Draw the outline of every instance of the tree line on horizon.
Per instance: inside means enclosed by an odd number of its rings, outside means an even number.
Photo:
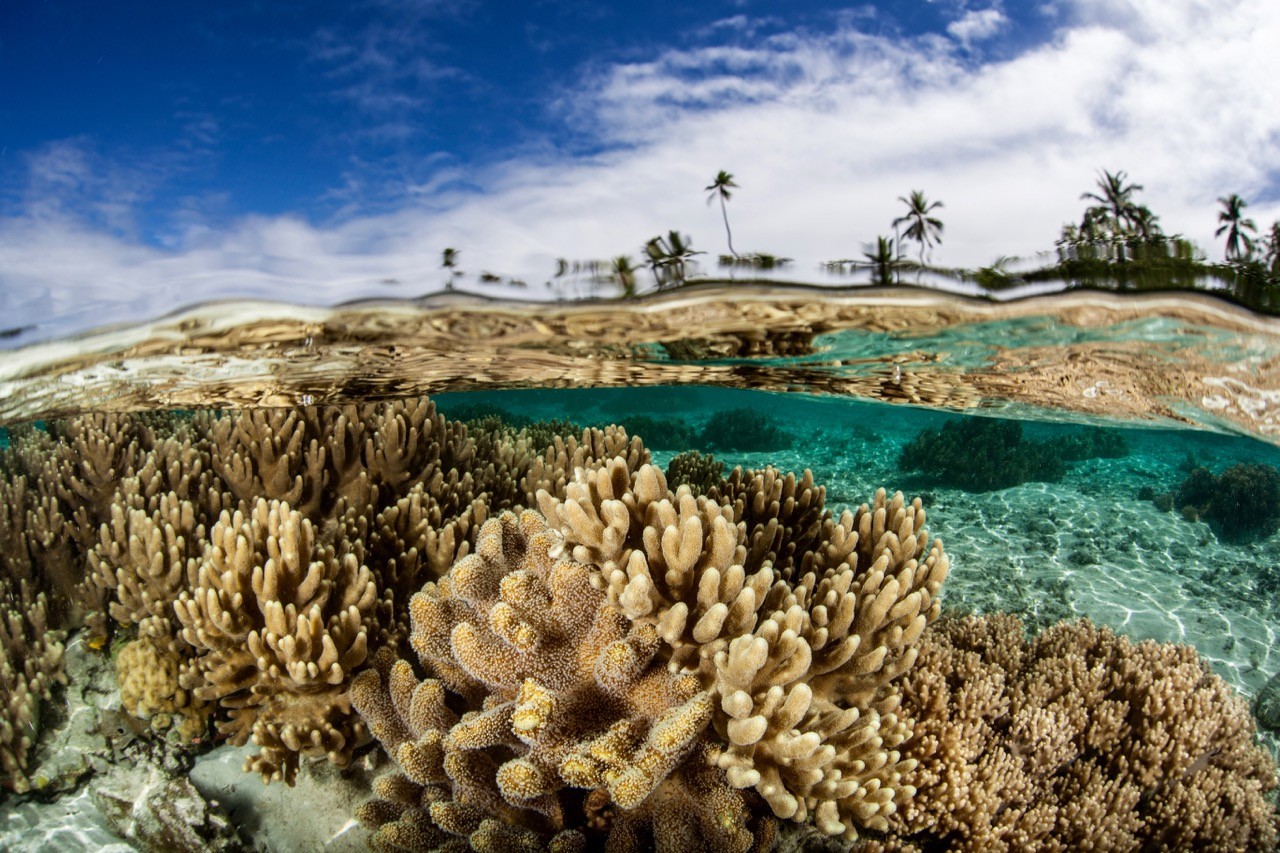
[[[1210,264],[1202,250],[1180,234],[1165,234],[1156,215],[1135,197],[1144,187],[1130,181],[1125,171],[1101,171],[1094,191],[1085,191],[1080,199],[1090,202],[1078,223],[1065,223],[1055,245],[1057,262],[1015,275],[1007,269],[1016,258],[1002,257],[991,265],[973,270],[929,266],[932,250],[941,243],[945,225],[937,212],[945,206],[918,189],[898,198],[906,211],[891,222],[893,235],[877,236],[873,243],[865,244],[861,258],[829,261],[822,265],[828,272],[845,273],[866,269],[875,284],[900,283],[902,271],[947,274],[994,289],[1058,278],[1086,285],[1117,281],[1122,285],[1189,286],[1206,276],[1266,290],[1280,299],[1280,219],[1260,236],[1256,223],[1244,214],[1249,203],[1236,193],[1220,197],[1216,236],[1224,238],[1224,262]],[[695,257],[706,253],[694,249],[692,239],[675,228],[646,240],[639,265],[626,253],[607,260],[572,261],[557,258],[556,281],[584,276],[592,287],[613,285],[621,298],[632,298],[642,291],[639,275],[647,268],[653,279],[654,292],[685,285],[695,274]],[[733,174],[721,169],[705,189],[708,204],[719,203],[724,223],[728,253],[717,256],[721,269],[757,271],[785,268],[792,259],[764,252],[739,253],[735,248],[727,207],[738,185]],[[449,273],[445,289],[452,289],[462,273],[457,268],[459,250],[449,247],[442,252],[442,267]],[[917,260],[904,258],[904,242],[916,243]],[[482,272],[481,282],[502,282],[500,277]],[[507,280],[508,284],[523,286],[523,281]]]

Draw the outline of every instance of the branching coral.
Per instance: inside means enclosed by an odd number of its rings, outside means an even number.
[[[916,718],[915,732],[904,748],[920,762],[909,778],[919,791],[892,820],[892,830],[903,841],[887,845],[891,849],[944,846],[952,850],[1273,850],[1277,839],[1277,814],[1265,795],[1277,786],[1274,762],[1254,741],[1254,727],[1245,702],[1205,666],[1190,647],[1131,641],[1083,621],[1054,625],[1028,644],[1017,619],[1007,616],[942,620],[925,638],[919,660],[904,682],[905,712]]]
[[[712,699],[695,678],[654,664],[660,641],[651,626],[635,624],[607,604],[605,593],[592,584],[593,568],[558,556],[561,541],[535,511],[518,517],[508,512],[484,524],[474,553],[459,561],[448,575],[412,599],[412,646],[431,677],[420,681],[407,661],[380,660],[380,665],[359,675],[352,687],[353,702],[405,774],[380,786],[381,798],[362,809],[362,819],[378,828],[379,845],[392,849],[433,849],[453,836],[478,849],[581,849],[590,834],[618,825],[610,849],[632,849],[654,834],[685,838],[719,850],[748,850],[753,842],[743,798],[697,763],[686,775],[678,769],[691,752],[707,749],[700,737],[712,714]],[[660,788],[662,803],[672,800],[680,790],[696,790],[708,795],[658,818],[641,809]],[[447,694],[457,695],[467,708],[460,717],[445,703]],[[685,815],[678,829],[669,825],[678,813]],[[598,792],[589,806],[583,798],[588,791]]]
[[[666,476],[671,485],[677,488],[681,485],[687,485],[696,493],[706,493],[712,488],[721,485],[724,465],[709,454],[705,456],[695,450],[675,455],[667,466]]]
[[[5,788],[19,792],[27,791],[31,785],[26,774],[30,753],[34,746],[39,725],[41,701],[49,701],[54,684],[64,683],[62,634],[50,628],[46,595],[36,592],[30,580],[17,581],[0,574],[0,783]]]
[[[322,755],[343,765],[364,733],[363,724],[350,714],[345,692],[352,672],[366,660],[368,636],[376,632],[377,589],[369,569],[361,564],[350,543],[325,544],[318,541],[311,522],[284,502],[259,500],[250,513],[223,513],[213,530],[198,568],[194,588],[180,594],[175,606],[184,639],[199,655],[181,676],[181,685],[203,701],[217,701],[230,715],[218,728],[238,745],[250,738],[263,750],[245,765],[268,778],[293,782],[300,754]]]
[[[659,469],[645,465],[632,474],[620,458],[595,471],[580,471],[562,501],[540,492],[539,504],[579,561],[597,565],[610,602],[636,623],[655,626],[671,671],[694,674],[715,699],[714,726],[728,745],[717,761],[735,787],[756,789],[779,817],[803,820],[812,814],[823,832],[854,838],[859,827],[883,830],[896,805],[912,793],[901,777],[914,764],[895,749],[910,733],[909,724],[897,716],[898,695],[890,683],[911,667],[922,631],[938,614],[937,594],[949,566],[938,542],[928,549],[922,507],[878,493],[874,504],[832,520],[807,474],[800,482],[770,470],[754,476],[735,471],[722,503],[683,487],[672,493]],[[774,571],[780,554],[785,568]]]

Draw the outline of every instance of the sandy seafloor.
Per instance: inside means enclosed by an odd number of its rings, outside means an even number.
[[[717,452],[725,464],[813,471],[816,481],[828,487],[827,504],[830,509],[854,508],[881,486],[925,497],[930,533],[943,539],[953,565],[943,593],[944,610],[1016,611],[1033,629],[1065,617],[1086,616],[1134,638],[1193,644],[1228,682],[1251,699],[1280,668],[1280,601],[1271,601],[1260,585],[1280,579],[1280,534],[1244,545],[1219,542],[1208,526],[1161,510],[1136,495],[1143,485],[1164,492],[1177,486],[1189,453],[1216,473],[1241,460],[1280,465],[1280,449],[1252,440],[1185,430],[1127,429],[1128,457],[1075,462],[1060,483],[1032,483],[985,493],[970,493],[902,475],[895,464],[901,446],[924,427],[941,425],[945,414],[792,396],[683,389],[679,391],[540,392],[443,398],[440,407],[481,401],[535,418],[568,417],[584,425],[624,420],[628,413],[703,422],[712,408],[750,407],[771,414],[797,438],[791,449],[755,453]],[[204,798],[218,800],[236,823],[252,827],[258,850],[364,850],[367,836],[350,818],[376,767],[370,758],[343,776],[322,764],[303,774],[298,788],[268,787],[238,769],[248,749],[219,748],[198,759],[187,775]],[[9,798],[0,808],[0,849],[22,851],[130,850],[134,847],[113,837],[98,814],[102,799],[102,783],[92,797],[84,789],[46,804]],[[135,744],[104,760],[98,746],[98,779],[117,779],[124,797],[142,803],[148,795],[174,798],[150,765],[163,763],[163,750]],[[118,708],[109,671],[72,674],[71,702]],[[94,750],[63,733],[51,749],[65,763],[77,749]],[[1075,426],[1027,424],[1028,438],[1049,438]],[[76,682],[96,679],[103,693],[87,698]],[[675,451],[656,450],[653,461],[664,467]],[[214,821],[196,805],[187,822]],[[1275,753],[1277,738],[1263,736]]]

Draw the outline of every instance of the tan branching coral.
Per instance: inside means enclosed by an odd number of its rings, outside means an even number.
[[[891,683],[912,665],[923,629],[939,612],[936,597],[950,565],[938,542],[929,549],[922,506],[878,493],[874,503],[834,520],[822,507],[822,494],[807,473],[800,481],[769,469],[751,477],[736,470],[722,504],[712,496],[694,496],[686,486],[671,493],[661,470],[646,464],[631,473],[625,460],[616,459],[595,470],[579,470],[561,500],[541,491],[538,504],[578,559],[598,566],[611,603],[637,623],[654,625],[672,672],[694,673],[715,698],[714,726],[728,744],[718,760],[733,786],[757,790],[779,817],[803,820],[812,815],[823,832],[856,838],[857,828],[883,829],[897,805],[913,793],[902,777],[914,764],[896,749],[910,734],[909,722],[897,716],[899,698]],[[774,571],[774,558],[784,559],[785,571]]]
[[[520,483],[528,505],[532,505],[539,491],[546,491],[553,495],[562,495],[579,469],[595,469],[614,459],[621,458],[627,470],[633,472],[650,461],[650,455],[639,437],[629,437],[623,427],[609,426],[604,429],[586,428],[580,437],[555,438],[554,442],[535,460]]]
[[[218,702],[229,715],[218,727],[238,745],[252,738],[263,751],[249,760],[245,768],[258,770],[267,779],[293,783],[300,754],[327,756],[333,763],[346,764],[355,745],[365,734],[362,722],[351,714],[345,693],[351,675],[366,659],[369,634],[376,634],[377,589],[372,574],[345,540],[334,546],[318,541],[311,522],[284,502],[259,500],[250,513],[222,513],[198,567],[194,588],[180,594],[174,610],[182,626],[182,639],[197,650],[195,662],[182,673],[181,684],[202,701]]]
[[[914,735],[903,747],[920,762],[909,778],[919,792],[890,822],[897,839],[879,849],[932,849],[940,843],[952,850],[1274,850],[1277,838],[1277,813],[1266,795],[1277,786],[1275,763],[1254,740],[1254,725],[1245,703],[1186,646],[1131,641],[1085,622],[1059,623],[1027,643],[1016,617],[994,616],[942,620],[924,639],[918,662],[904,681],[905,711],[916,719]]]
[[[460,560],[446,576],[411,601],[413,647],[430,677],[419,681],[407,661],[389,662],[359,675],[352,687],[353,701],[406,776],[381,785],[380,799],[362,809],[362,819],[378,828],[379,845],[392,849],[434,849],[454,836],[474,849],[581,849],[591,834],[619,827],[610,849],[630,849],[657,835],[699,842],[714,850],[748,850],[754,842],[742,796],[707,773],[706,758],[685,776],[680,767],[692,753],[708,749],[700,737],[712,715],[712,699],[692,675],[673,673],[653,659],[661,644],[652,626],[636,624],[608,605],[605,593],[592,584],[593,568],[559,556],[560,538],[536,512],[506,513],[484,524],[474,553]],[[688,789],[708,795],[655,818],[653,795],[666,803]],[[461,697],[467,709],[459,718],[446,703],[447,693]],[[567,789],[596,792],[587,806]],[[669,824],[682,813],[685,821],[678,829]],[[497,820],[506,825],[499,839]]]
[[[137,627],[139,635],[172,646],[178,637],[173,605],[180,593],[196,587],[198,566],[206,544],[205,527],[197,521],[196,506],[169,492],[154,502],[155,510],[149,513],[142,509],[128,509],[124,503],[113,504],[111,523],[102,525],[99,544],[87,555],[93,581],[107,593],[109,615],[118,624]]]
[[[188,743],[197,738],[205,731],[212,708],[209,703],[201,701],[181,686],[179,679],[180,669],[185,659],[182,655],[146,637],[129,642],[120,648],[116,661],[117,680],[120,688],[122,706],[129,714],[148,723],[154,732],[173,731],[182,743]]]
[[[57,429],[63,441],[56,446],[54,460],[58,473],[52,483],[57,496],[66,508],[67,523],[65,530],[79,545],[83,554],[96,544],[98,525],[109,518],[118,483],[135,472],[153,441],[153,433],[131,414],[85,414],[58,424]]]
[[[31,580],[19,581],[0,574],[0,786],[19,793],[30,789],[30,781],[26,774],[31,751],[34,747],[39,726],[41,703],[50,700],[53,685],[67,683],[63,669],[62,633],[51,630],[46,595],[36,592]]]

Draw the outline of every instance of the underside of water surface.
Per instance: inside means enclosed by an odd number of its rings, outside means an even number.
[[[628,302],[526,305],[461,298],[323,309],[255,303],[209,305],[161,320],[7,351],[0,360],[0,582],[5,601],[0,845],[8,849],[572,849],[853,850],[1272,849],[1277,833],[1274,756],[1280,728],[1280,322],[1204,295],[1075,293],[1000,303],[901,289],[846,291],[707,285]]]

